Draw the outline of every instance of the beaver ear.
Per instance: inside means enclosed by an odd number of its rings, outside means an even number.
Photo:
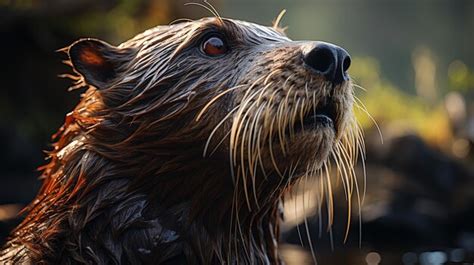
[[[118,73],[118,69],[124,60],[124,54],[120,49],[100,40],[87,38],[89,39],[82,39],[77,41],[70,46],[68,50],[68,54],[73,67],[76,72],[82,75],[86,83],[101,89],[110,81],[116,78]]]

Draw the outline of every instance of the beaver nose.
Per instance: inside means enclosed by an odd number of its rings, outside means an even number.
[[[332,44],[321,42],[316,42],[316,44],[308,51],[303,54],[303,59],[307,66],[308,66],[314,70],[319,74],[323,75],[327,80],[332,82],[335,84],[339,84],[344,81],[348,81],[349,77],[347,71],[351,63],[351,59],[348,53],[342,48]]]

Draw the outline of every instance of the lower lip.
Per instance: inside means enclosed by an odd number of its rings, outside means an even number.
[[[314,117],[316,124],[328,127],[330,126],[334,126],[332,119],[325,115],[316,115]]]
[[[310,117],[306,119],[306,121],[303,126],[304,129],[311,130],[324,127],[333,128],[334,130],[334,123],[332,119],[327,116],[322,114],[318,114]],[[296,130],[298,131],[302,128],[301,125],[296,125]]]

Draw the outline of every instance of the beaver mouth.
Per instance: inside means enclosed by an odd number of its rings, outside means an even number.
[[[321,102],[314,108],[310,109],[307,114],[303,118],[303,120],[296,123],[294,128],[296,132],[303,130],[315,130],[319,128],[324,127],[330,128],[336,131],[337,125],[337,106],[335,102],[329,98]]]

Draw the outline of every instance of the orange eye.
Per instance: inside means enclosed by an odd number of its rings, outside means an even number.
[[[204,41],[202,45],[202,49],[205,54],[209,56],[217,56],[225,54],[227,52],[227,48],[224,42],[221,38],[214,36],[213,36]]]

